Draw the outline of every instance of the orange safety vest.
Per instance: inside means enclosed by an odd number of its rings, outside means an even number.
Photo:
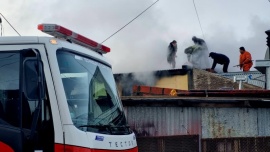
[[[247,51],[246,51],[242,54],[240,54],[240,57],[239,64],[243,69],[243,71],[249,71],[253,64],[251,54]]]

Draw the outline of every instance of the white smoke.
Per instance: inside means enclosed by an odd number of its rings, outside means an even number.
[[[140,86],[138,85],[151,86],[155,86],[156,82],[155,72],[151,72],[147,71],[149,72],[142,72],[130,73],[120,74],[122,75],[117,77],[116,79],[120,85],[122,89],[122,94],[125,95],[131,95],[133,90],[133,88],[135,85]]]
[[[269,29],[270,29],[270,27],[269,22],[258,17],[258,16],[254,16],[250,18],[250,23],[248,27],[249,35],[249,36],[239,39],[236,34],[238,32],[230,28],[221,28],[221,26],[217,24],[213,27],[211,28],[212,32],[207,37],[206,42],[210,51],[210,52],[214,52],[223,54],[229,57],[230,61],[228,72],[233,72],[240,71],[239,67],[233,67],[234,65],[238,65],[239,63],[239,47],[244,46],[246,50],[250,52],[253,60],[259,60],[264,59],[264,57],[266,50],[267,46],[266,45],[266,36],[265,31]],[[223,65],[217,64],[215,71],[220,72],[222,72]],[[252,71],[257,69],[254,69],[255,64],[253,64]]]
[[[210,68],[209,59],[209,52],[206,45],[200,45],[194,44],[196,45],[191,46],[187,48],[186,48],[184,52],[187,54],[188,62],[187,64],[191,64],[193,68],[202,69],[208,69]]]
[[[188,61],[183,49],[190,47],[192,35],[197,35],[202,37],[201,32],[192,2],[186,1],[173,0],[171,1],[160,1],[154,6],[110,39],[103,44],[110,47],[112,51],[106,55],[111,61],[114,73],[140,71],[149,71],[167,69],[172,69],[166,60],[167,46],[173,40],[178,41],[178,49],[176,61],[176,68],[181,68],[183,63]],[[1,12],[13,25],[22,35],[46,35],[36,29],[36,25],[40,23],[54,23],[62,25],[72,30],[98,42],[101,42],[128,22],[151,4],[154,0],[128,0],[106,1],[102,0],[96,1],[81,1],[67,0],[63,2],[59,0],[49,1],[41,5],[39,1],[33,0],[24,1],[16,0],[2,0],[0,7]],[[239,53],[238,48],[243,45],[253,55],[253,59],[263,59],[266,48],[265,35],[264,31],[270,29],[269,22],[269,2],[266,0],[259,1],[229,0],[220,2],[213,0],[208,1],[197,1],[196,4],[204,32],[205,40],[208,46],[209,52],[215,52],[227,55],[230,59],[229,71],[240,71],[232,66],[238,64]],[[17,35],[11,27],[3,20],[4,36]],[[246,9],[245,13],[237,13],[240,7]],[[217,65],[215,70],[222,69],[222,65]],[[260,8],[260,12],[259,10],[253,8]],[[204,9],[206,5],[208,9]]]
[[[136,73],[132,73],[134,74],[134,79],[141,82],[145,85],[150,86],[154,86],[156,84],[156,80],[155,73],[153,72],[140,72]]]

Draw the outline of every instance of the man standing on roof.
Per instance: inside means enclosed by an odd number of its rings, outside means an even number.
[[[174,40],[169,44],[168,48],[168,52],[167,59],[168,63],[172,65],[173,68],[175,68],[175,63],[176,65],[175,59],[177,56],[176,57],[177,47],[177,42]]]
[[[220,64],[223,65],[223,72],[226,73],[228,72],[228,66],[230,62],[229,58],[225,55],[213,52],[212,51],[209,55],[209,57],[210,57],[214,60],[212,66],[211,71],[215,71],[214,70],[216,66],[216,64]]]
[[[240,47],[239,49],[241,54],[240,55],[239,63],[240,69],[241,71],[243,68],[244,73],[245,72],[249,71],[253,64],[252,59],[252,58],[251,54],[247,51],[246,51],[244,47]]]

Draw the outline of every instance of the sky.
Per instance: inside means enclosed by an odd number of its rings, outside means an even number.
[[[111,52],[103,56],[109,59],[112,65],[114,73],[122,73],[171,69],[166,59],[168,45],[172,40],[176,40],[178,44],[178,48],[176,62],[176,68],[182,68],[182,65],[187,63],[187,58],[184,53],[184,49],[194,44],[191,40],[192,36],[196,36],[205,40],[208,46],[209,52],[215,52],[227,55],[230,59],[229,71],[241,71],[233,66],[238,64],[239,56],[239,47],[243,46],[251,53],[254,60],[263,59],[266,51],[266,36],[265,31],[270,29],[270,0],[228,0],[224,1],[210,0],[194,0],[199,17],[202,29],[201,29],[192,0],[159,0],[156,4],[122,30],[106,41],[103,44],[111,48]],[[22,36],[48,36],[37,30],[37,25],[41,23],[53,23],[61,25],[100,43],[126,24],[149,6],[155,2],[155,0],[70,0],[51,0],[47,1],[33,0],[1,0],[0,11]],[[3,36],[17,36],[16,32],[3,20]],[[221,72],[222,66],[217,65],[216,70]],[[211,64],[213,60],[209,58]]]

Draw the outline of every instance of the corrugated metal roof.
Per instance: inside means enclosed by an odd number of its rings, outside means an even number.
[[[264,97],[259,94],[267,94],[267,91],[263,91],[264,93],[257,92],[257,97],[255,93],[253,96],[244,97],[246,96],[239,97],[228,94],[227,97],[200,97],[182,96],[178,97],[170,96],[129,96],[123,97],[123,95],[121,99],[124,106],[147,106],[151,107],[160,106],[183,107],[222,107],[224,108],[229,107],[233,107],[264,108],[270,108],[270,101],[269,97]],[[267,95],[270,95],[269,91]]]
[[[131,127],[137,134],[137,136],[158,136],[179,135],[190,135],[201,134],[201,125],[200,109],[191,107],[187,108],[179,107],[126,107],[128,123]]]
[[[202,138],[215,138],[236,137],[253,137],[258,135],[258,131],[257,118],[258,118],[256,109],[244,108],[202,108]]]
[[[234,76],[240,77],[244,77],[247,76],[248,80],[247,79],[247,83],[263,88],[265,88],[265,75],[258,71],[251,71],[247,72],[233,72],[217,74],[218,75],[222,76],[227,78],[234,79]]]

